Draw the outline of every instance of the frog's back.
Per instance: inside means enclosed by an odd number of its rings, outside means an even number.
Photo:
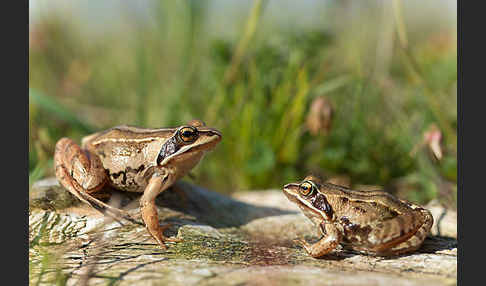
[[[115,127],[92,134],[87,136],[82,139],[82,145],[87,146],[88,144],[95,145],[108,141],[116,142],[129,141],[135,142],[150,141],[157,139],[161,140],[169,138],[176,130],[173,128],[160,128],[158,129],[142,128],[134,126],[125,125],[115,126]]]
[[[96,133],[83,138],[82,142],[83,148],[86,148],[99,157],[112,185],[117,188],[132,191],[138,191],[145,185],[144,178],[145,174],[152,167],[156,165],[156,159],[164,142],[168,139],[175,129],[153,129],[141,128],[130,126],[117,126],[110,129]]]
[[[343,243],[352,249],[359,250],[364,250],[378,253],[386,250],[387,246],[391,248],[413,237],[412,242],[415,246],[422,242],[429,230],[433,222],[433,218],[429,212],[421,207],[405,200],[401,200],[384,191],[363,191],[351,190],[343,187],[332,185],[328,185],[326,191],[326,196],[332,206],[336,216],[336,222],[343,227],[344,231]]]
[[[368,223],[374,221],[376,222],[391,219],[402,213],[409,212],[410,208],[405,202],[400,200],[388,193],[380,190],[372,191],[366,191],[354,190],[339,186],[325,183],[323,186],[326,190],[326,196],[329,202],[333,206],[333,210],[337,218],[343,217],[344,216],[352,222],[358,221],[362,224],[364,219]]]

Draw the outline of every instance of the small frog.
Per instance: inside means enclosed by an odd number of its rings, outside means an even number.
[[[221,133],[213,128],[208,128],[201,120],[194,120],[185,125],[175,128],[148,129],[128,126],[119,126],[87,136],[83,138],[81,147],[69,138],[61,138],[56,145],[54,159],[56,177],[62,186],[82,201],[103,212],[114,217],[120,217],[137,222],[124,211],[108,205],[95,197],[106,184],[120,190],[132,192],[144,192],[139,201],[142,218],[148,231],[161,247],[165,249],[165,241],[180,241],[180,239],[164,237],[163,231],[171,225],[159,226],[155,198],[162,192],[168,188],[177,180],[189,172],[202,158],[205,153],[213,149],[220,141],[222,137]]]
[[[316,258],[324,256],[341,244],[345,248],[367,254],[379,256],[389,256],[398,255],[414,251],[419,248],[429,232],[433,223],[433,217],[429,211],[419,206],[404,200],[398,199],[385,191],[359,191],[328,183],[323,183],[317,178],[313,176],[307,176],[301,183],[291,183],[284,186],[283,191],[289,200],[297,205],[302,211],[318,228],[319,234],[323,236],[317,243],[311,245],[302,239],[295,240],[302,245],[311,256]]]

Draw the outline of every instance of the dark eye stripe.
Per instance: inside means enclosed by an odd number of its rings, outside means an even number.
[[[325,196],[323,194],[319,193],[314,197],[312,198],[311,202],[313,206],[322,211],[325,212],[329,219],[331,219],[333,214],[333,211]]]
[[[175,137],[172,137],[164,143],[161,149],[157,158],[157,163],[159,166],[164,159],[165,158],[177,152],[180,148],[180,143],[179,145]]]

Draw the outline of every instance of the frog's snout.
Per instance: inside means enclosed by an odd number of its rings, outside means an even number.
[[[216,140],[219,142],[222,138],[222,133],[216,130],[211,130],[208,132],[211,137],[216,137]]]
[[[285,193],[283,194],[294,196],[298,194],[299,185],[294,183],[290,183],[285,185],[284,186],[282,190]]]

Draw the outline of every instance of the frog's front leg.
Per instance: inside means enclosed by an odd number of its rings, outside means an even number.
[[[104,214],[106,210],[112,213],[106,213],[115,218],[120,216],[133,222],[139,223],[128,215],[126,212],[106,204],[91,195],[101,190],[108,180],[105,171],[99,158],[87,150],[83,149],[72,140],[68,138],[62,138],[56,144],[54,159],[55,170],[56,176],[61,185],[83,202],[88,204]]]
[[[147,229],[152,236],[162,248],[166,249],[165,241],[178,242],[182,239],[174,238],[169,238],[163,235],[163,231],[171,225],[167,224],[161,227],[159,224],[157,209],[155,202],[156,197],[174,183],[175,180],[169,172],[162,173],[154,173],[148,183],[140,200],[140,205],[142,218],[145,223]]]
[[[342,234],[340,230],[333,224],[329,223],[325,224],[324,223],[320,225],[322,232],[324,235],[319,241],[311,245],[302,239],[296,241],[301,244],[312,257],[317,258],[321,257],[327,254],[333,250],[338,246],[342,239]]]

